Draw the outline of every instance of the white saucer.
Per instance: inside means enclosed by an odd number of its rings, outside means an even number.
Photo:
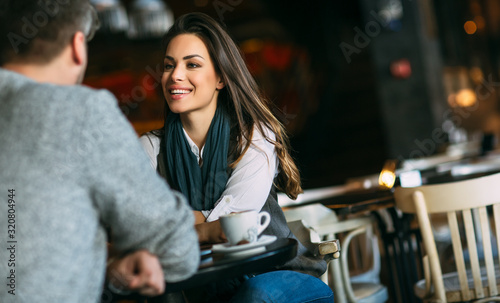
[[[232,246],[228,243],[219,244],[213,245],[212,250],[214,253],[218,253],[231,254],[257,248],[273,243],[278,237],[271,235],[262,235],[256,242],[239,245]]]

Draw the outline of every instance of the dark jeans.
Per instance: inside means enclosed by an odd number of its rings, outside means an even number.
[[[334,296],[332,290],[321,280],[310,275],[291,271],[279,270],[258,275],[247,280],[239,287],[236,293],[232,298],[230,302],[239,303],[277,302],[298,303],[314,302],[317,303],[330,303],[334,302]]]

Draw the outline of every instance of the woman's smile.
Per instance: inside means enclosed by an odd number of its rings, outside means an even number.
[[[169,94],[171,99],[174,100],[180,100],[188,96],[193,90],[189,88],[173,86],[171,86],[168,90],[168,94]]]

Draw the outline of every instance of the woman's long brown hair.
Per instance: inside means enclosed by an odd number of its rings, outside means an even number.
[[[254,126],[262,133],[266,140],[274,145],[279,161],[279,172],[276,183],[277,188],[287,194],[290,198],[295,199],[302,191],[299,171],[288,151],[289,147],[289,140],[284,127],[273,114],[269,107],[273,105],[263,96],[258,86],[247,67],[240,50],[222,26],[206,14],[200,13],[190,13],[179,17],[163,38],[163,46],[164,54],[170,41],[175,37],[181,34],[193,34],[200,38],[205,43],[215,67],[217,73],[225,83],[225,87],[220,90],[218,102],[225,106],[235,121],[235,125],[238,131],[234,132],[236,141],[236,148],[230,152],[229,158],[236,159],[229,165],[234,168],[249,147],[251,142]],[[276,140],[269,139],[263,129],[263,125],[273,131],[276,136]],[[231,114],[235,113],[236,117]]]

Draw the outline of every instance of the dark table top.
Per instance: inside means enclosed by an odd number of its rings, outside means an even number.
[[[355,213],[361,211],[380,209],[394,206],[393,190],[389,189],[386,190],[372,189],[366,190],[359,190],[340,194],[327,197],[298,204],[286,206],[288,208],[298,207],[310,204],[320,203],[333,210],[338,214],[343,215],[341,214]]]
[[[395,204],[393,193],[395,189],[384,189],[372,188],[370,189],[352,191],[330,196],[315,200],[293,205],[286,205],[287,208],[299,207],[309,204],[320,203],[333,210],[340,215],[393,207]],[[422,185],[427,185],[451,182],[455,182],[484,176],[500,172],[499,168],[493,166],[490,170],[461,175],[453,175],[450,170],[444,171],[437,171],[433,169],[420,170]],[[400,185],[396,183],[395,187]]]
[[[173,293],[202,286],[211,282],[229,279],[245,275],[262,273],[271,270],[276,267],[282,265],[296,256],[298,245],[296,240],[286,238],[284,239],[278,239],[274,242],[265,246],[265,251],[255,253],[247,256],[235,257],[229,257],[219,253],[212,253],[201,256],[202,262],[198,270],[194,275],[187,279],[176,283],[166,283],[165,294],[158,297],[148,299],[148,302],[164,302],[163,297],[169,293]],[[110,293],[106,296],[106,302],[119,302],[122,300],[143,300],[146,298],[137,293],[133,293],[128,295],[121,295]]]
[[[393,193],[395,188],[389,189],[378,188],[374,186],[366,189],[348,189],[348,184],[330,187],[308,190],[308,200],[298,201],[286,201],[282,206],[286,208],[291,208],[298,207],[310,204],[320,203],[333,210],[339,215],[343,215],[394,207],[395,203]],[[492,155],[485,157],[471,157],[449,162],[441,163],[431,166],[413,170],[418,171],[422,185],[426,185],[450,182],[460,181],[500,172],[500,155]],[[453,169],[461,167],[467,173],[455,174]],[[365,177],[373,184],[373,174]],[[399,174],[396,179],[396,183],[394,187],[400,186]],[[359,177],[357,182],[362,182],[364,177]]]
[[[500,155],[497,153],[492,153],[487,155],[466,157],[452,161],[437,164],[432,166],[420,168],[414,170],[419,171],[423,185],[427,185],[461,181],[484,176],[500,172]]]
[[[202,257],[202,259],[211,258],[210,262],[202,262],[198,270],[193,276],[186,280],[179,282],[166,284],[166,292],[174,292],[201,286],[214,281],[223,280],[238,277],[247,274],[254,274],[264,272],[272,269],[277,266],[282,265],[296,256],[297,252],[297,241],[293,239],[278,239],[265,247],[265,251],[248,256],[236,257],[225,256],[219,253],[212,253]]]
[[[449,171],[443,172],[427,171],[422,173],[422,181],[423,185],[441,184],[444,183],[454,182],[477,178],[493,174],[500,172],[497,168],[491,169],[491,170],[461,175],[454,175]]]

